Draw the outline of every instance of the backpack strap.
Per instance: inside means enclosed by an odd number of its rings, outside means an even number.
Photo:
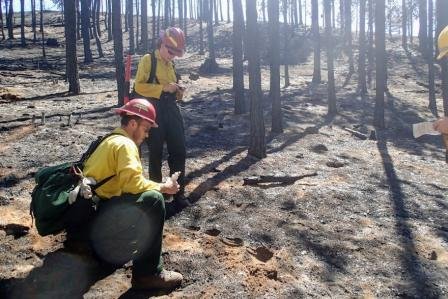
[[[90,144],[86,152],[83,153],[79,161],[73,163],[81,168],[82,168],[84,164],[93,153],[98,147],[101,143],[109,137],[115,135],[124,135],[117,133],[110,133],[105,136],[101,136],[97,137],[97,139]]]
[[[155,55],[155,51],[153,51],[150,53],[151,61],[151,68],[149,78],[148,77],[147,83],[153,84],[154,83],[160,84],[156,76],[157,63],[157,59]]]
[[[151,59],[151,68],[149,77],[147,81],[147,83],[151,83],[149,84],[155,83],[160,84],[158,79],[156,76],[157,63],[157,59],[155,54],[155,50],[150,53]],[[179,74],[178,74],[176,70],[174,61],[172,61],[172,64],[173,68],[176,78],[176,83],[178,83],[181,78]]]

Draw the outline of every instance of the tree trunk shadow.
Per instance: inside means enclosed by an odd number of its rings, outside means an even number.
[[[409,214],[405,206],[405,201],[406,195],[402,192],[401,182],[396,172],[390,155],[387,146],[387,138],[383,132],[377,131],[378,140],[377,145],[382,161],[386,178],[388,182],[389,188],[390,198],[392,202],[395,218],[395,227],[396,233],[401,243],[403,250],[401,257],[401,262],[408,275],[409,282],[413,287],[409,291],[413,293],[410,297],[423,298],[440,298],[440,291],[434,288],[423,268],[416,253],[416,248],[413,234],[410,225],[408,224]],[[405,280],[407,277],[403,277]]]

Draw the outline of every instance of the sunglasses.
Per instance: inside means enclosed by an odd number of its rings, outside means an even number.
[[[177,53],[168,46],[164,45],[169,55],[170,54],[172,56],[177,56]]]

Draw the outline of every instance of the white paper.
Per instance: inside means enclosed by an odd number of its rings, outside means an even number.
[[[421,136],[426,134],[433,135],[440,135],[440,132],[434,130],[433,127],[433,122],[423,122],[419,123],[413,124],[413,134],[414,138],[417,138]]]

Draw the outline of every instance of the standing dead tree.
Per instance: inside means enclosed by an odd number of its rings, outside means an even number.
[[[248,57],[249,79],[250,101],[250,142],[248,152],[249,155],[256,157],[260,159],[266,157],[265,130],[263,115],[261,87],[261,78],[259,56],[259,42],[257,16],[256,0],[247,0],[246,5],[247,35],[247,51]]]
[[[69,84],[69,92],[76,94],[80,94],[80,89],[78,67],[77,53],[76,46],[76,7],[74,1],[64,1],[65,29],[66,53],[66,78]]]
[[[233,28],[233,34],[232,38],[233,48],[233,89],[235,100],[235,114],[241,114],[246,112],[244,90],[244,77],[243,54],[243,46],[244,24],[244,17],[243,13],[241,0],[233,0],[233,21],[234,19]],[[201,0],[198,1],[202,2]]]

